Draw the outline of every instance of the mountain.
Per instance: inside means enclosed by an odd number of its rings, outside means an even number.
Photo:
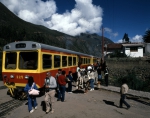
[[[87,43],[85,43],[89,50],[87,51],[90,52],[90,54],[98,56],[101,56],[102,44],[102,36],[97,35],[96,33],[92,34],[85,33],[81,33],[80,36],[76,36],[80,41],[85,42]],[[104,38],[104,44],[109,44],[114,42],[109,39],[105,37]]]
[[[27,40],[34,41],[63,48],[72,50],[88,54],[96,56],[101,56],[102,36],[96,35],[98,34],[81,33],[80,35],[76,36],[71,36],[67,34],[54,30],[49,29],[44,26],[38,25],[33,24],[25,21],[21,19],[14,14],[0,2],[0,44],[0,48],[1,50],[3,46],[8,43],[16,41],[20,41]],[[104,41],[106,44],[111,43],[113,43],[114,42],[109,39],[104,37]]]

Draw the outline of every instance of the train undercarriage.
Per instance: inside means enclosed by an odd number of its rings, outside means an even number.
[[[24,90],[24,87],[17,87],[13,85],[11,84],[13,83],[6,83],[6,85],[8,89],[7,94],[16,99],[23,100],[27,99],[28,95],[27,94]],[[39,91],[40,91],[40,95],[39,96],[45,95],[44,94],[44,88],[40,88]]]

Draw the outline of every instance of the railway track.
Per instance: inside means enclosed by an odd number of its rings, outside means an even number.
[[[4,86],[0,86],[0,91],[2,89],[6,89],[8,87]]]
[[[21,101],[21,100],[14,99],[9,101],[8,101],[0,104],[0,117],[3,117],[4,116],[11,111],[16,108],[20,106],[25,102],[27,101],[25,100]]]
[[[150,106],[150,99],[142,97],[131,95],[127,95],[127,97],[126,95],[127,99],[131,99],[146,105]]]

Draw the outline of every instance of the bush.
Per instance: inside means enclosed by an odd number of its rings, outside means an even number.
[[[127,57],[127,55],[123,53],[119,52],[121,51],[115,50],[115,52],[111,54],[110,53],[110,58],[116,58],[114,57],[121,58]]]
[[[130,72],[132,73],[128,73],[128,75],[121,77],[116,77],[118,76],[115,77],[111,80],[110,81],[111,85],[118,86],[116,87],[121,87],[122,83],[122,80],[125,79],[127,80],[127,83],[130,89],[143,91],[150,92],[150,79],[148,79],[145,81],[142,80],[137,77],[136,76],[134,72]]]

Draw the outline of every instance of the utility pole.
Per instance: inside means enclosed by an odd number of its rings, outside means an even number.
[[[102,59],[104,62],[104,40],[103,31],[104,29],[102,25],[102,47],[101,52],[102,50],[101,54],[102,52]]]

